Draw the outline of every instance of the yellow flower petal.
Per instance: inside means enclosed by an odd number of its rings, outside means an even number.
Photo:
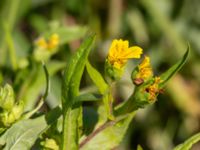
[[[159,92],[159,86],[158,86],[161,81],[160,77],[155,77],[154,81],[155,82],[146,89],[146,92],[147,90],[150,95],[149,99],[150,101],[154,101],[156,99],[157,95]]]
[[[48,49],[53,49],[57,47],[59,43],[59,35],[57,34],[52,34],[49,40],[48,45]]]
[[[36,45],[36,46],[46,49],[48,45],[47,44],[46,40],[42,37],[41,37],[37,39],[35,43]]]
[[[140,58],[140,57],[142,53],[142,49],[140,47],[136,46],[134,46],[129,48],[129,42],[126,40],[124,41],[120,39],[121,40],[113,40],[113,41],[109,49],[108,60],[115,68],[119,69],[123,67],[126,63],[128,59],[135,58]]]
[[[150,58],[146,56],[145,56],[144,60],[142,62],[138,67],[139,67],[139,73],[137,74],[137,78],[140,78],[145,80],[153,76],[153,73],[152,68],[150,64]]]
[[[140,58],[142,53],[143,53],[143,52],[142,48],[141,48],[137,46],[132,46],[134,47],[130,47],[127,52],[130,52],[126,54],[128,54],[127,57],[128,58]]]

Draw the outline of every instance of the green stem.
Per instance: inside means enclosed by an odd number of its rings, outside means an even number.
[[[69,108],[64,110],[64,114],[63,118],[64,116],[63,123],[63,129],[62,146],[62,150],[78,150],[78,117],[80,113],[78,112],[80,112],[80,108],[75,108],[69,107]]]

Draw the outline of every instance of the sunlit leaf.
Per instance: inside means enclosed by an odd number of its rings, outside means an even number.
[[[98,88],[100,92],[103,96],[103,100],[107,114],[108,118],[112,119],[113,120],[114,118],[112,112],[112,104],[113,98],[110,92],[109,91],[109,87],[105,81],[100,73],[99,73],[88,61],[86,65],[87,71],[90,77],[95,84]]]
[[[88,62],[87,61],[86,68],[88,73],[90,77],[95,84],[98,88],[101,94],[103,94],[107,91],[108,87],[108,86],[100,73]]]

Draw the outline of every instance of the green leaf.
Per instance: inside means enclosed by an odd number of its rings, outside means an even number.
[[[81,79],[85,65],[95,37],[96,36],[92,35],[85,39],[76,53],[69,62],[65,71],[63,84],[62,91],[62,100],[64,121],[63,122],[63,133],[62,146],[62,150],[70,149],[77,150],[78,148],[78,142],[79,136],[78,138],[79,132],[78,127],[80,127],[82,123],[82,119],[80,119],[81,112],[82,108],[80,103],[75,103],[75,97],[78,96],[79,92],[79,88]]]
[[[125,117],[127,118],[119,119],[119,121],[116,117],[116,120],[108,122],[101,126],[97,128],[94,132],[81,142],[80,147],[81,150],[91,150],[98,149],[98,150],[103,148],[103,150],[110,150],[118,146],[123,139],[124,135],[125,135],[130,123],[133,118],[135,114],[135,112],[132,113]],[[88,140],[90,141],[87,141]]]
[[[19,99],[21,99],[24,101],[25,105],[25,111],[27,111],[31,110],[35,106],[36,100],[38,97],[40,93],[45,87],[45,77],[43,69],[40,65],[39,69],[37,65],[35,68],[34,68],[33,68],[28,76],[30,77],[26,79],[25,80],[25,81],[21,87],[20,92]],[[50,78],[52,76],[58,71],[64,68],[66,65],[65,63],[58,61],[52,61],[46,64],[46,65],[48,69],[49,74]]]
[[[198,142],[199,140],[200,142],[200,133],[199,133],[195,134],[195,135],[191,137],[183,143],[174,148],[173,150],[190,150],[194,144]]]
[[[105,81],[100,73],[99,73],[88,61],[86,65],[87,71],[90,77],[94,83],[98,88],[100,92],[103,96],[103,100],[107,114],[108,118],[112,120],[114,119],[112,107],[113,98],[112,96],[108,85]]]
[[[180,60],[169,69],[164,73],[160,76],[160,77],[163,82],[161,82],[160,87],[163,87],[168,80],[177,72],[180,70],[185,63],[188,56],[190,47],[188,46],[187,50],[181,60]]]
[[[87,94],[83,94],[76,97],[74,101],[76,102],[74,103],[78,102],[89,101],[98,101],[102,99],[102,95],[101,94],[93,93],[85,93]]]
[[[65,98],[63,99],[63,103],[69,103],[66,101],[72,100],[69,98],[73,98],[78,95],[80,82],[82,75],[87,59],[88,56],[91,49],[92,44],[94,40],[95,35],[91,35],[84,41],[83,42],[80,47],[77,51],[75,55],[72,58],[68,64],[68,65],[65,71],[64,78],[64,85],[63,83],[64,88],[62,89],[64,89],[63,93]]]
[[[47,98],[49,91],[49,74],[47,69],[44,63],[43,66],[43,67],[46,79],[46,87],[44,95],[42,96],[39,102],[35,108],[29,112],[24,115],[23,118],[28,119],[29,118],[42,107],[43,104],[45,99]]]
[[[61,114],[61,109],[58,107],[54,109],[46,115],[41,116],[35,119],[22,120],[16,123],[3,134],[0,139],[0,145],[4,145],[6,146],[2,149],[5,150],[30,150],[33,145],[41,133],[43,133],[46,128],[51,125],[54,121],[58,119]]]
[[[102,76],[89,62],[89,60],[86,64],[86,68],[88,73],[90,77],[94,83],[98,88],[101,94],[105,94],[106,90],[107,92],[108,87],[107,83],[105,81]]]

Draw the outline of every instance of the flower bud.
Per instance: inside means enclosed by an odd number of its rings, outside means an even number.
[[[14,104],[15,98],[14,100],[14,95],[13,88],[8,84],[4,85],[6,86],[0,88],[0,107],[4,110],[10,111],[12,108]]]
[[[116,81],[120,79],[123,73],[124,68],[120,68],[120,69],[114,67],[110,64],[108,60],[106,60],[105,67],[105,72],[106,76],[110,78],[112,81]]]
[[[0,114],[0,117],[1,121],[5,127],[8,127],[20,118],[23,112],[23,108],[24,108],[22,103],[20,103],[14,106],[13,107],[11,111],[4,111],[4,112]]]
[[[150,58],[146,56],[145,57],[141,63],[132,71],[132,75],[131,76],[132,80],[135,85],[139,85],[143,83],[144,82],[148,81],[149,79],[153,77],[153,73],[152,68],[150,62]]]

